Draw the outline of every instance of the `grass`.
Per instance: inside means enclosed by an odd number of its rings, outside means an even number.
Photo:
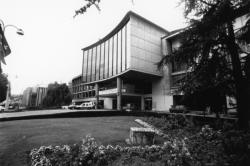
[[[33,148],[39,147],[45,145],[57,145],[72,144],[77,143],[83,139],[87,134],[91,134],[96,139],[98,143],[107,144],[114,144],[125,145],[125,139],[129,137],[129,128],[135,126],[140,126],[133,121],[138,117],[119,117],[99,117],[77,118],[48,119],[26,120],[3,122],[0,123],[0,166],[22,166],[26,165],[27,153]]]

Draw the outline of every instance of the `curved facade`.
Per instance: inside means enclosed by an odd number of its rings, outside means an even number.
[[[158,70],[156,63],[158,63],[162,58],[162,42],[161,38],[169,34],[166,30],[138,15],[129,11],[119,24],[108,34],[103,38],[95,43],[82,49],[83,53],[82,77],[82,81],[80,84],[81,88],[74,93],[74,98],[73,102],[77,103],[93,101],[96,103],[96,108],[113,109],[121,110],[123,109],[132,108],[138,110],[160,110],[167,109],[172,103],[172,99],[169,95],[170,89],[169,77],[168,72]]]
[[[129,68],[130,64],[129,63],[129,58],[128,53],[129,55],[128,44],[128,27],[127,23],[113,35],[111,36],[107,39],[89,48],[89,47],[83,50],[83,72],[82,70],[83,77],[83,81],[86,82],[92,82],[101,80],[109,78],[117,75],[125,71]]]
[[[168,32],[162,28],[156,25],[132,12],[129,12],[118,25],[114,30],[105,37],[99,41],[83,49],[83,63],[82,74],[83,82],[88,83],[95,82],[99,82],[122,74],[129,70],[132,70],[147,73],[154,75],[160,76],[163,74],[157,70],[157,66],[155,64],[160,61],[162,56],[161,51],[161,37],[167,34]]]

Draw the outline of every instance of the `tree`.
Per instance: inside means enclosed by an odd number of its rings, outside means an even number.
[[[43,105],[47,107],[59,106],[66,105],[70,104],[72,99],[71,94],[69,90],[67,85],[65,83],[63,84],[59,84],[56,82],[52,84],[49,84],[48,86],[48,90],[46,96],[43,101]]]
[[[6,76],[4,74],[0,73],[0,102],[4,101],[6,98],[7,88],[8,80]]]
[[[250,8],[250,0],[190,0],[181,0],[185,5],[185,15],[190,21],[190,27],[186,28],[183,33],[183,41],[181,47],[170,55],[166,55],[159,64],[161,66],[167,63],[175,61],[178,63],[186,63],[191,71],[180,81],[183,81],[181,88],[185,93],[187,95],[210,91],[216,102],[216,97],[225,94],[231,95],[234,94],[237,100],[239,124],[241,128],[247,127],[249,118],[249,106],[247,102],[248,96],[246,89],[247,89],[246,81],[242,71],[243,67],[240,58],[239,53],[244,53],[249,57],[249,53],[242,51],[237,41],[233,27],[233,23],[236,18],[248,13]],[[245,32],[241,35],[241,39],[246,41],[247,36],[249,40],[249,20],[242,31]],[[192,13],[192,19],[188,18]]]

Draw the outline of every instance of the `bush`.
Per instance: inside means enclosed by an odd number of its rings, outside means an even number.
[[[225,124],[220,130],[215,130],[208,125],[203,126],[199,128],[195,127],[182,115],[160,118],[147,118],[147,121],[159,128],[164,129],[168,136],[163,145],[142,146],[122,147],[118,145],[114,146],[110,145],[105,146],[101,145],[97,145],[95,139],[90,136],[86,136],[81,145],[76,145],[70,146],[66,145],[62,146],[43,146],[38,149],[33,149],[30,154],[31,165],[34,166],[36,165],[47,166],[53,165],[58,166],[72,166],[84,165],[88,166],[93,165],[99,166],[108,165],[130,165],[134,166],[139,165],[152,166],[156,165],[183,166],[218,166],[241,166],[250,165],[250,132],[237,130],[229,124]]]
[[[151,162],[156,162],[162,165],[182,165],[185,163],[190,163],[191,161],[190,153],[187,148],[185,140],[175,140],[166,142],[161,146],[156,145],[141,147],[143,146],[123,147],[118,145],[114,146],[110,145],[104,146],[102,145],[98,146],[94,138],[87,136],[83,141],[81,146],[74,145],[70,147],[66,145],[62,146],[49,146],[47,147],[43,146],[38,149],[33,149],[30,154],[32,166],[39,166],[37,165],[46,166],[54,165],[57,166],[72,165],[76,166],[85,165],[95,165],[99,166],[108,165],[112,165],[116,162],[116,165],[125,165],[138,162],[144,163]]]

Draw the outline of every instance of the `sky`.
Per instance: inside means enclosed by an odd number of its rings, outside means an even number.
[[[73,77],[81,74],[82,68],[82,53],[81,49],[97,41],[102,38],[107,34],[112,31],[125,15],[130,10],[159,25],[169,31],[185,27],[186,23],[183,14],[183,8],[178,5],[180,0],[132,0],[116,0],[101,0],[100,7],[102,11],[98,11],[94,6],[87,11],[84,15],[79,15],[73,19],[75,11],[86,3],[84,0],[1,0],[0,11],[0,18],[5,25],[12,24],[24,30],[24,36],[20,36],[15,33],[17,31],[12,27],[5,28],[5,36],[12,51],[10,55],[5,58],[7,65],[2,64],[3,72],[7,74],[11,84],[11,94],[22,94],[27,87],[40,86],[45,86],[56,81],[60,83],[67,83],[71,81]]]

